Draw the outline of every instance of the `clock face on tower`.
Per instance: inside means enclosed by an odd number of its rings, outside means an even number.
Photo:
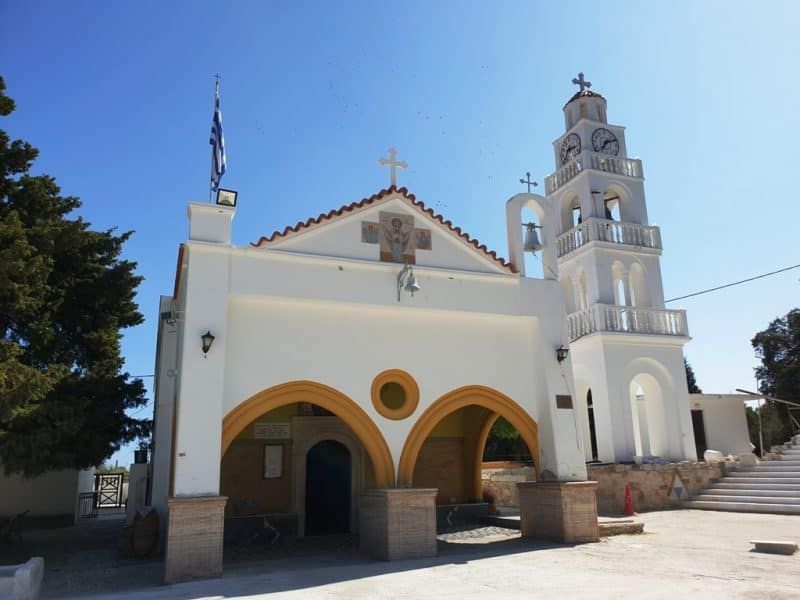
[[[580,138],[577,134],[573,133],[563,139],[560,149],[560,160],[562,165],[573,159],[581,153],[581,142]]]
[[[619,154],[619,142],[613,133],[609,130],[605,128],[597,128],[592,135],[592,144],[594,151],[615,156]]]

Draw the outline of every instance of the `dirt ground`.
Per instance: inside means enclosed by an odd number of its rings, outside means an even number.
[[[278,547],[237,548],[226,551],[224,578],[169,586],[159,585],[164,565],[157,559],[137,559],[130,555],[117,523],[96,523],[90,527],[30,532],[24,538],[25,552],[35,551],[45,556],[46,566],[43,594],[45,598],[81,597],[137,599],[176,598],[257,598],[284,599],[437,598],[545,598],[663,598],[688,597],[719,598],[800,598],[800,551],[791,557],[751,552],[750,539],[772,539],[800,541],[800,517],[682,510],[645,513],[637,518],[645,523],[645,534],[603,538],[600,543],[571,546],[520,539],[518,532],[489,530],[441,537],[437,558],[390,562],[373,561],[359,554],[355,537],[335,537],[310,539]],[[9,562],[1,551],[0,562]]]

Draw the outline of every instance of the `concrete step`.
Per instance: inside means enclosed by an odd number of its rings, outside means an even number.
[[[737,472],[732,476],[738,479],[741,478],[783,478],[796,479],[800,480],[800,471],[782,471],[778,470],[762,471],[748,471],[742,470]]]
[[[754,489],[750,486],[743,484],[740,486],[731,488],[715,486],[701,490],[701,495],[709,494],[713,495],[732,496],[749,496],[795,498],[800,504],[800,485],[798,489],[788,490],[770,488],[764,489]]]
[[[733,490],[742,489],[756,489],[768,491],[770,490],[781,491],[795,491],[800,492],[800,484],[771,483],[762,483],[757,480],[747,480],[741,483],[730,482],[730,478],[725,478],[717,481],[712,484],[715,489],[729,489]]]
[[[800,498],[796,497],[755,496],[738,495],[730,496],[709,493],[705,491],[692,499],[698,501],[713,502],[737,503],[795,505],[800,506]]]
[[[768,477],[737,477],[728,477],[723,480],[718,480],[727,483],[741,484],[739,483],[749,484],[753,484],[757,483],[761,484],[794,485],[800,485],[800,478]]]
[[[690,500],[684,502],[683,506],[687,508],[736,512],[749,512],[770,513],[793,514],[800,515],[800,504],[777,504],[753,503],[707,501]]]
[[[769,462],[764,462],[760,464],[752,470],[742,471],[745,472],[773,472],[777,471],[784,472],[795,472],[800,473],[800,469],[797,465],[793,464],[796,461],[790,461],[789,465],[782,461],[773,461]]]

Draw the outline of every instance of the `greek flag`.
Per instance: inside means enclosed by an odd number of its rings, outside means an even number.
[[[212,148],[211,187],[213,191],[217,191],[219,187],[221,178],[226,169],[226,157],[223,132],[222,129],[222,118],[219,103],[219,94],[217,85],[215,97],[215,106],[210,137],[209,142]]]

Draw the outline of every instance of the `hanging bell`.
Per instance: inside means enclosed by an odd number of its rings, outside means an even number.
[[[528,252],[535,252],[542,249],[542,245],[539,241],[536,231],[536,224],[531,223],[527,225],[527,229],[523,246],[523,251]]]
[[[420,291],[421,288],[416,279],[412,270],[404,288],[406,292],[409,292],[413,298],[414,293]]]

